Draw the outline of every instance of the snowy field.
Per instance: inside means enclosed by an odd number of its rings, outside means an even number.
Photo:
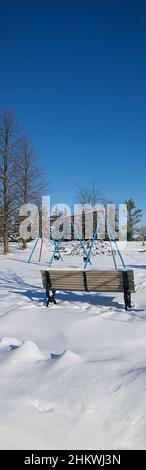
[[[40,267],[35,254],[32,265],[27,263],[30,248],[23,252],[13,247],[12,252],[7,256],[0,255],[0,449],[146,449],[146,283],[146,254],[141,243],[130,243],[127,247],[124,257],[128,267],[132,267],[135,272],[135,281],[138,289],[132,297],[134,307],[125,313],[122,294],[111,294],[57,293],[57,304],[47,309],[43,304],[45,294],[41,284]],[[57,267],[82,265],[81,256],[64,256],[64,264],[59,261]],[[112,256],[94,256],[93,266],[112,267]],[[46,248],[42,259],[41,267],[45,265],[51,255]]]

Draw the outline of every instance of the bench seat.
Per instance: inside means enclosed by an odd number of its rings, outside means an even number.
[[[124,292],[125,309],[127,310],[127,307],[131,307],[131,293],[135,292],[134,278],[134,274],[133,270],[115,270],[111,269],[107,270],[95,270],[91,269],[86,271],[81,269],[73,270],[46,269],[41,271],[43,287],[45,288],[47,297],[46,304],[48,306],[50,301],[56,303],[55,298],[55,294],[56,290],[63,291],[74,291],[97,292]],[[50,290],[53,293],[50,296]]]

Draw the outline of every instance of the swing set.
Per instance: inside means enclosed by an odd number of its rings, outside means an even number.
[[[54,246],[53,253],[50,260],[48,264],[49,268],[52,266],[54,260],[56,261],[60,260],[63,261],[62,255],[60,251],[60,245],[64,237],[66,230],[68,226],[68,221],[70,221],[72,227],[77,239],[78,239],[82,249],[83,254],[84,270],[86,270],[88,264],[92,265],[91,256],[95,241],[96,240],[100,224],[100,218],[97,223],[89,249],[87,250],[79,234],[79,230],[76,223],[70,219],[70,217],[64,219],[67,219],[64,225],[61,236],[59,240],[53,238],[52,242]],[[114,243],[116,250],[118,254],[124,270],[126,270],[126,266],[117,242],[113,234],[110,224],[106,221],[106,229],[110,245],[111,252],[115,269],[118,269],[116,259],[115,253],[113,249],[112,242]],[[39,242],[40,242],[40,247],[38,259],[38,262],[41,262],[43,247],[44,243],[48,243],[48,241],[45,237],[46,226],[45,224],[43,232],[42,237],[38,237],[35,241],[34,245],[28,260],[28,263],[30,263],[35,252]],[[103,208],[99,212],[103,212],[105,217],[105,212]]]

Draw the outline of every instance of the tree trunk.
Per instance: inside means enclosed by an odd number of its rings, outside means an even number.
[[[9,253],[8,238],[8,228],[7,223],[4,223],[3,234],[4,251],[4,253],[5,255]]]
[[[27,244],[26,240],[22,239],[22,249],[27,249]]]
[[[6,132],[5,141],[4,161],[3,174],[3,181],[4,199],[4,217],[3,234],[4,250],[4,254],[8,254],[9,250],[8,241],[8,211],[9,207],[8,196],[8,166],[7,168],[8,160],[8,132]]]

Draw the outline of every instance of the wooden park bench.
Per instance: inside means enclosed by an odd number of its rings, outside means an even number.
[[[49,302],[56,303],[55,296],[56,290],[61,291],[71,291],[94,292],[124,292],[125,311],[128,307],[131,308],[131,293],[135,292],[134,279],[134,274],[133,270],[90,270],[81,270],[83,269],[71,270],[48,269],[46,270],[41,270],[42,280],[43,286],[46,291],[46,300],[45,305],[49,306]]]

